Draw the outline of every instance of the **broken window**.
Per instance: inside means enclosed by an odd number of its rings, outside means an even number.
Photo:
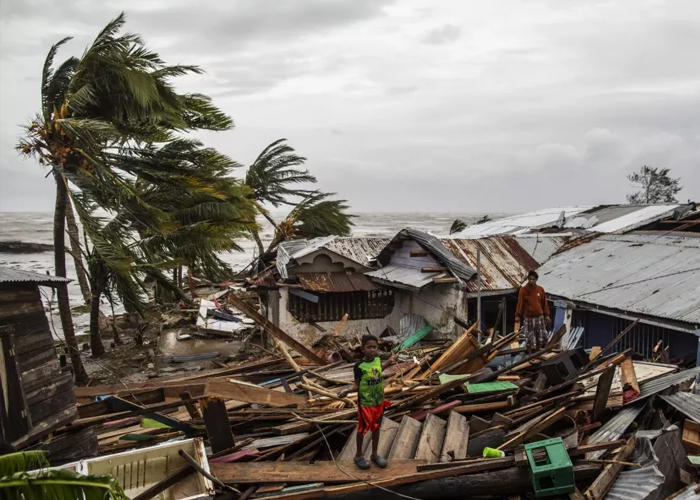
[[[317,293],[318,302],[316,303],[296,295],[290,293],[288,309],[294,318],[302,322],[340,321],[346,312],[351,320],[381,318],[385,317],[392,312],[394,304],[394,294],[392,289],[378,289],[369,291]]]

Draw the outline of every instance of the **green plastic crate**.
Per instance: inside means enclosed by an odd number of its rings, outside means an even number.
[[[527,444],[524,446],[530,467],[530,474],[536,497],[544,497],[569,493],[575,490],[573,467],[571,460],[561,438],[555,438]],[[542,449],[546,452],[544,457],[538,460],[533,456],[536,451]]]

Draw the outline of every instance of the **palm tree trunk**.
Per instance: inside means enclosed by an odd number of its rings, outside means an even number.
[[[258,249],[258,255],[256,259],[257,260],[254,270],[253,268],[253,273],[260,272],[264,266],[263,258],[264,252],[264,246],[257,229],[252,229],[251,232],[253,238],[257,245]]]
[[[57,287],[57,294],[59,311],[64,337],[68,347],[75,378],[77,384],[82,385],[86,384],[89,379],[82,363],[72,320],[67,284],[63,283]],[[66,277],[65,246],[65,225],[67,190],[66,182],[62,175],[57,172],[55,178],[57,187],[54,220],[54,248],[55,272],[57,276]]]
[[[92,282],[92,290],[90,306],[90,342],[92,354],[93,357],[98,357],[103,355],[105,351],[100,335],[100,300],[104,286],[100,283]]]
[[[70,198],[68,195],[66,198],[66,219],[70,243],[71,253],[74,260],[76,273],[85,304],[89,304],[91,300],[91,295],[86,272],[83,262],[79,239],[79,233]]]

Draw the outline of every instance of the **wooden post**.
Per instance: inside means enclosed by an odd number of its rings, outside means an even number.
[[[192,420],[203,418],[201,413],[194,403],[185,403],[185,406]],[[189,391],[182,391],[179,395],[182,400],[191,400],[192,397]]]
[[[2,391],[6,400],[5,410],[8,420],[3,422],[4,426],[5,439],[10,442],[14,441],[28,433],[32,427],[32,423],[21,377],[21,373],[17,358],[14,351],[14,325],[7,325],[0,328],[0,342],[1,346],[0,353],[0,379],[2,383]]]
[[[225,404],[223,400],[218,398],[206,398],[201,401],[203,416],[207,432],[209,436],[212,453],[216,453],[234,447],[235,445]]]
[[[598,422],[606,407],[615,373],[616,369],[615,364],[605,369],[605,371],[600,375],[596,390],[592,415],[592,422]]]

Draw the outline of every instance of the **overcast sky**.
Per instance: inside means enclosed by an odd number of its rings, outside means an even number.
[[[700,95],[700,2],[693,0],[576,1],[572,0],[412,1],[364,0],[273,0],[189,1],[173,0],[51,1],[1,0],[0,5],[0,211],[51,211],[55,188],[36,162],[20,159],[13,150],[20,128],[39,108],[39,81],[42,64],[50,45],[66,35],[75,38],[60,51],[58,60],[80,54],[102,27],[122,10],[127,13],[127,29],[137,32],[169,63],[199,64],[208,74],[181,80],[180,90],[206,92],[235,120],[236,128],[231,132],[202,135],[204,141],[246,165],[268,144],[284,136],[308,161],[308,167],[319,179],[321,188],[348,200],[355,211],[515,211],[562,205],[624,202],[631,188],[625,175],[645,164],[669,168],[685,185],[678,199],[700,201],[700,128],[698,118]]]

